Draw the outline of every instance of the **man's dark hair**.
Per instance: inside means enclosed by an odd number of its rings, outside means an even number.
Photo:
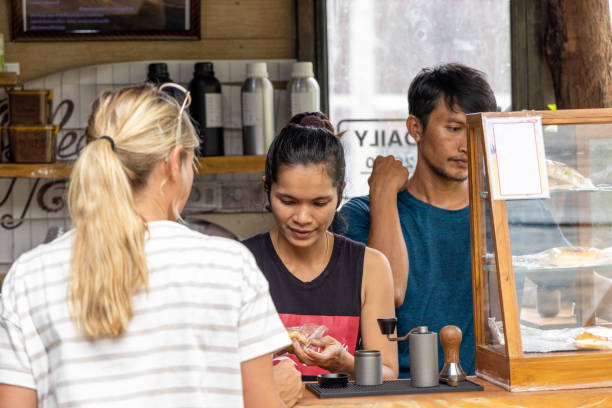
[[[277,182],[279,167],[284,166],[294,166],[300,164],[306,166],[324,164],[327,173],[338,193],[338,206],[342,198],[342,191],[344,187],[345,167],[345,161],[343,148],[341,142],[335,134],[333,126],[326,116],[319,112],[308,112],[294,116],[273,141],[268,150],[265,166],[265,188],[269,198],[272,183]]]
[[[434,109],[439,98],[443,96],[449,109],[454,110],[459,108],[466,113],[488,112],[496,110],[496,102],[494,94],[484,75],[481,71],[456,63],[450,63],[422,69],[412,81],[408,91],[409,114],[418,118],[425,130],[431,113]]]

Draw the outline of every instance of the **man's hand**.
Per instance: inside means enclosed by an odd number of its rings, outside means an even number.
[[[286,359],[273,366],[273,380],[280,397],[288,408],[294,406],[303,395],[303,385],[301,379],[301,375],[299,371],[297,371],[292,360]]]
[[[395,194],[395,195],[407,187],[409,176],[409,170],[404,166],[400,160],[396,160],[393,156],[377,156],[374,162],[372,172],[368,180],[370,188],[370,196],[382,193]]]

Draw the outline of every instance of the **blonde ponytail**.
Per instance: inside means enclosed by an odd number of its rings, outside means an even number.
[[[148,85],[103,94],[96,103],[87,128],[89,143],[83,150],[73,168],[68,195],[70,213],[76,230],[72,252],[69,291],[71,317],[79,330],[92,339],[103,335],[118,336],[125,331],[132,317],[132,296],[140,288],[148,289],[148,271],[144,248],[147,229],[145,221],[137,212],[133,194],[143,188],[154,166],[166,158],[178,144],[188,151],[198,146],[198,140],[190,120],[175,100]]]

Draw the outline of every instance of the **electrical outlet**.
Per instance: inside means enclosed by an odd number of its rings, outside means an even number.
[[[248,180],[200,181],[196,180],[193,185],[192,190],[185,207],[184,213],[211,212],[264,212],[265,193],[261,183],[253,182]]]
[[[221,186],[221,211],[232,212],[260,212],[264,211],[264,203],[265,197],[264,190],[260,183],[250,183],[243,181],[238,182],[228,183]]]
[[[218,184],[214,182],[199,182],[195,181],[191,192],[185,207],[185,213],[204,212],[212,211],[218,209],[220,205],[220,190]]]

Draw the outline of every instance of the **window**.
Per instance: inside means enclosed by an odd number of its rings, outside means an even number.
[[[327,0],[327,33],[330,117],[340,130],[346,131],[343,140],[347,156],[347,197],[368,193],[367,178],[374,157],[379,154],[392,154],[401,159],[411,171],[416,163],[416,145],[406,132],[404,123],[407,116],[407,90],[411,80],[421,68],[448,62],[460,62],[478,69],[485,73],[495,93],[500,110],[508,110],[511,105],[511,67],[510,0],[431,0],[426,2],[417,0]]]

